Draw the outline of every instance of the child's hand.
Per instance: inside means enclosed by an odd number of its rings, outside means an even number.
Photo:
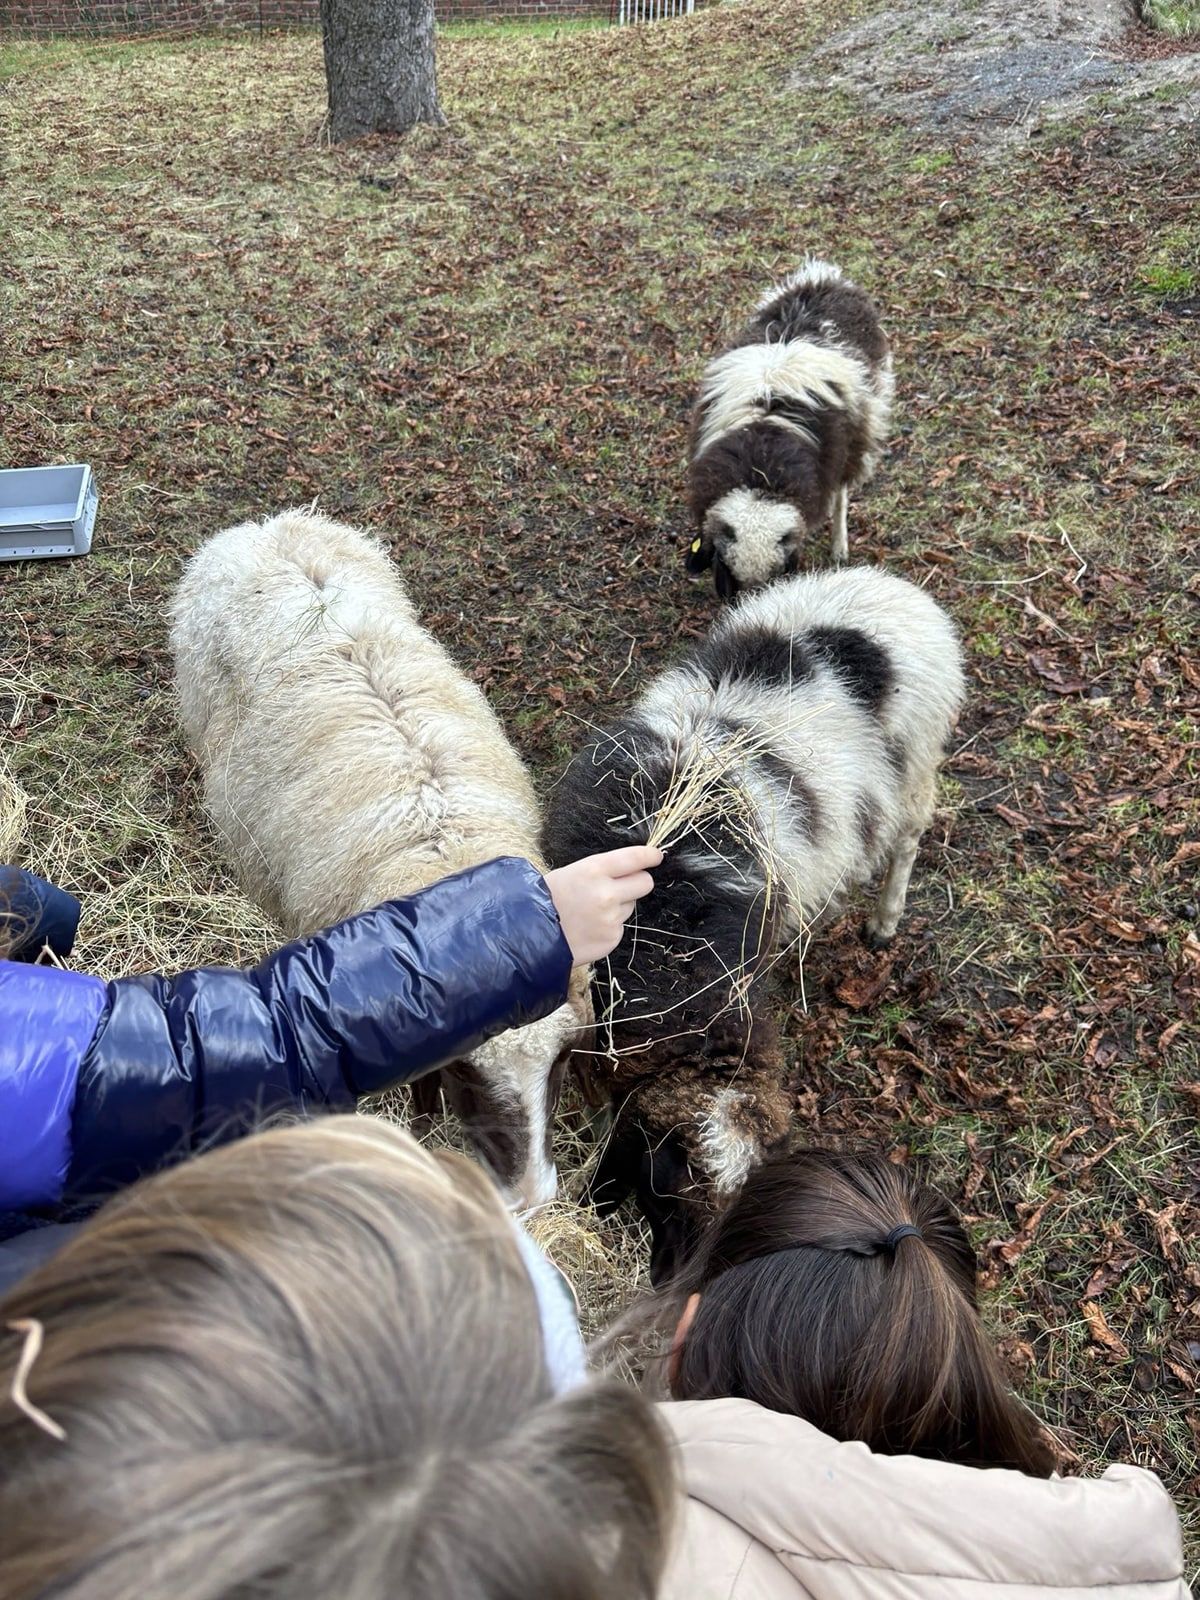
[[[651,846],[631,846],[587,857],[546,874],[546,881],[566,939],[577,965],[599,960],[610,953],[620,941],[625,924],[638,900],[650,893],[654,885],[648,869],[661,864],[663,851]]]

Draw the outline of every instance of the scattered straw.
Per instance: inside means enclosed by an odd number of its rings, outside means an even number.
[[[697,833],[708,823],[729,818],[752,821],[756,812],[742,779],[747,765],[769,748],[768,739],[758,730],[744,729],[732,735],[707,740],[697,731],[688,739],[680,738],[672,753],[672,769],[662,801],[652,819],[647,843],[666,851],[688,834]]]
[[[0,861],[14,861],[17,856],[17,848],[24,836],[28,801],[25,792],[8,770],[6,765],[0,762]]]
[[[581,1199],[602,1156],[605,1140],[596,1126],[597,1114],[582,1105],[573,1086],[568,1084],[554,1122],[553,1156],[561,1178],[559,1196],[553,1202],[519,1218],[539,1246],[570,1280],[580,1303],[583,1337],[595,1339],[625,1311],[631,1300],[648,1292],[649,1230],[639,1217],[602,1217]],[[421,1136],[425,1145],[469,1151],[454,1118],[440,1117]],[[405,1124],[410,1120],[409,1090],[400,1088],[373,1101],[374,1113]]]

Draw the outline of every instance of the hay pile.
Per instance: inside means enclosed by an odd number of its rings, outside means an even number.
[[[18,848],[24,835],[28,805],[28,796],[0,757],[0,862],[10,862],[15,860],[18,854]]]

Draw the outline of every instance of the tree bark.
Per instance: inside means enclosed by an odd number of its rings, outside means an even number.
[[[335,143],[376,132],[403,133],[419,122],[441,124],[444,120],[438,103],[435,64],[434,0],[321,0],[320,6],[329,103],[330,136]]]

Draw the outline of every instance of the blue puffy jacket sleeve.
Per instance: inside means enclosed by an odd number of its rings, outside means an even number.
[[[68,1157],[59,1192],[42,1196],[41,1203],[99,1195],[193,1149],[242,1132],[263,1116],[282,1109],[349,1108],[358,1097],[419,1076],[470,1050],[500,1031],[546,1016],[565,1000],[572,958],[543,878],[529,862],[505,857],[446,879],[405,900],[390,902],[279,951],[249,971],[198,969],[173,978],[139,977],[108,983],[94,1033],[74,1064],[61,1052],[41,1100],[52,1122],[65,1103],[69,1110]],[[0,1206],[16,1203],[4,1195],[4,1172],[13,1144],[21,1141],[5,1111],[5,1060],[12,1052],[0,1041]]]
[[[0,952],[10,960],[36,961],[47,946],[60,960],[69,956],[73,945],[81,910],[79,901],[65,891],[32,873],[10,866],[0,865]]]

